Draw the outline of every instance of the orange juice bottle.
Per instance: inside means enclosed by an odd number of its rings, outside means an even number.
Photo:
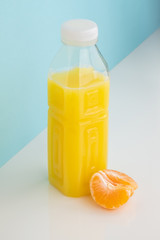
[[[96,45],[98,34],[98,29],[97,24],[89,20],[78,19],[65,22],[61,28],[61,37],[63,45],[53,61],[49,70],[48,79],[48,103],[49,107],[48,114],[48,168],[49,182],[67,196],[77,197],[89,194],[89,181],[92,174],[97,171],[107,167],[108,137],[108,116],[109,94],[109,77],[106,63]]]

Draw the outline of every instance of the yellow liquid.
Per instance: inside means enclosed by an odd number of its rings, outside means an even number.
[[[50,183],[60,190],[64,194],[68,196],[76,197],[89,194],[89,181],[92,174],[97,171],[106,168],[107,160],[108,132],[108,115],[109,93],[109,79],[103,75],[95,71],[91,68],[75,68],[67,72],[65,72],[50,74],[48,80],[48,103],[49,107],[48,114],[48,171]]]

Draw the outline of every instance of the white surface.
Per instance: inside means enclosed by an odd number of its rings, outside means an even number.
[[[90,197],[75,198],[67,198],[60,193],[53,187],[49,185],[47,178],[47,156],[46,129],[23,149],[4,166],[0,170],[0,239],[3,240],[52,240],[91,240],[111,240],[124,239],[122,240],[143,239],[147,240],[154,239],[160,239],[159,221],[160,211],[160,104],[160,30],[158,30],[124,60],[111,71],[110,118],[109,145],[109,168],[117,169],[130,175],[138,182],[139,188],[127,204],[117,210],[111,211],[104,210],[96,205]]]
[[[98,27],[96,23],[90,20],[84,19],[73,19],[62,24],[61,29],[61,38],[64,43],[75,46],[88,46],[93,45],[97,42],[98,34]]]

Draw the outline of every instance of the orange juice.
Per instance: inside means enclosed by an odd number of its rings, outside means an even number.
[[[108,121],[109,89],[109,78],[98,72],[97,72],[92,68],[74,68],[69,71],[49,74],[48,83],[48,103],[49,107],[48,114],[48,162],[49,182],[66,195],[69,196],[76,197],[89,194],[89,181],[92,174],[97,171],[106,168],[107,161]]]

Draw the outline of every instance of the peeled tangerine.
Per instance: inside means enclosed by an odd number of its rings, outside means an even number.
[[[136,182],[130,177],[123,173],[113,170],[106,169],[96,173],[91,177],[90,184],[90,189],[92,197],[98,205],[108,209],[115,209],[126,203],[131,196],[133,195],[134,191],[138,186]]]

